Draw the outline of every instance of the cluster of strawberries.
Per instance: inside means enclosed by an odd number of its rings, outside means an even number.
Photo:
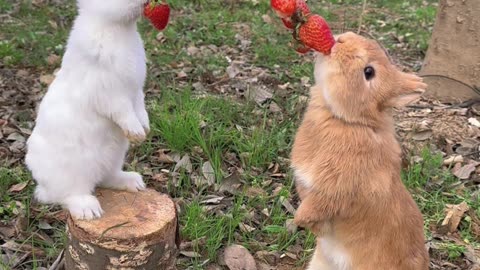
[[[293,35],[295,42],[295,50],[300,53],[306,53],[313,49],[326,55],[330,54],[332,48],[335,43],[335,41],[331,31],[327,23],[324,18],[316,14],[312,14],[305,0],[271,0],[271,6],[281,18],[286,27],[293,30]]]
[[[154,27],[160,31],[164,30],[166,27],[169,21],[170,13],[170,8],[168,4],[162,1],[159,2],[155,0],[152,0],[146,4],[144,8],[144,16],[151,22]]]

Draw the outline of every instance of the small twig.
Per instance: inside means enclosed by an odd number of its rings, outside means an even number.
[[[408,105],[405,107],[409,108],[414,109],[432,109],[435,107],[428,105]]]
[[[63,258],[64,250],[62,250],[55,261],[54,262],[50,267],[49,270],[56,270],[60,269],[61,265],[62,267],[63,262]]]
[[[471,156],[477,154],[479,154],[480,152],[480,151],[473,151],[475,152],[471,152],[467,154],[463,155],[464,156],[466,157]]]
[[[117,228],[121,227],[129,223],[128,221],[126,222],[124,222],[113,226],[108,228],[104,231],[102,233],[99,238],[100,241],[106,233],[111,230]]]
[[[231,79],[227,76],[224,76],[222,77],[218,80],[217,81],[207,85],[210,86],[214,86],[227,81]]]
[[[135,195],[131,204],[131,206],[133,206],[137,198],[137,193],[135,193]]]
[[[358,28],[357,33],[358,34],[360,34],[363,23],[363,18],[365,14],[366,10],[367,2],[367,0],[363,0],[362,11],[360,15]]]

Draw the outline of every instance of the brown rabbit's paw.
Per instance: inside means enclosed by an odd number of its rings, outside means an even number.
[[[302,227],[307,229],[311,229],[315,227],[315,226],[319,221],[313,214],[312,216],[313,211],[307,207],[302,206],[301,204],[300,206],[296,213],[294,217],[294,221],[297,226]]]

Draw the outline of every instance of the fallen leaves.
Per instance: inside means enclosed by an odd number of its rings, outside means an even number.
[[[11,186],[8,191],[13,193],[17,193],[22,191],[28,186],[29,182],[21,182],[23,183],[19,183]]]
[[[462,202],[461,204],[455,205],[447,204],[446,207],[445,211],[446,215],[442,223],[441,224],[441,230],[445,232],[451,233],[456,232],[461,220],[466,212],[470,209],[466,202]]]
[[[464,180],[469,179],[472,173],[475,172],[476,168],[476,165],[472,163],[460,167],[458,170],[454,170],[453,173],[455,176],[462,180]]]
[[[47,86],[48,86],[54,81],[55,77],[54,75],[48,74],[46,75],[41,75],[39,79],[41,83]]]
[[[443,164],[448,166],[456,163],[460,163],[464,162],[464,159],[462,155],[453,155],[443,161]]]
[[[423,141],[427,140],[431,138],[433,134],[433,131],[428,129],[427,130],[419,131],[412,134],[412,139],[418,141]]]
[[[480,128],[480,121],[477,119],[473,117],[468,119],[468,123],[473,126],[478,127]]]
[[[255,261],[253,257],[245,247],[238,245],[231,245],[225,249],[224,254],[224,261],[226,266],[231,270],[257,270]]]
[[[202,167],[202,173],[206,180],[207,185],[211,186],[215,184],[215,173],[213,168],[210,162],[208,161],[204,163]]]
[[[192,173],[193,169],[193,166],[191,162],[190,157],[188,154],[185,154],[177,163],[175,166],[174,171],[175,172],[176,172],[180,169],[185,169],[188,173]]]

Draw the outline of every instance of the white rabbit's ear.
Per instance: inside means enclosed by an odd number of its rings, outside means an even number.
[[[403,73],[400,80],[399,87],[394,95],[387,103],[388,106],[393,107],[400,108],[408,105],[418,100],[422,95],[427,87],[427,84],[424,83],[422,79],[416,75],[412,74]]]

